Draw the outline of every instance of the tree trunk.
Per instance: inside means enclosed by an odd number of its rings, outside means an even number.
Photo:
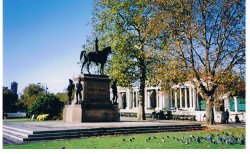
[[[146,69],[145,65],[141,65],[141,74],[142,72],[140,79],[139,95],[139,99],[137,100],[139,100],[138,109],[137,120],[146,120],[145,113],[145,89],[146,73]]]
[[[213,99],[209,97],[206,101],[206,124],[209,125],[214,125],[215,124],[214,119],[214,111],[213,106],[214,108],[214,103]]]

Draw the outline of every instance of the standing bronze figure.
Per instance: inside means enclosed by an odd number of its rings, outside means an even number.
[[[98,40],[98,38],[96,38],[95,42],[94,51],[97,53],[99,53]]]
[[[67,95],[68,93],[68,104],[67,102],[68,105],[71,104],[72,99],[72,95],[75,85],[73,84],[73,80],[69,79],[69,84],[67,88],[67,93],[68,91]]]
[[[113,82],[112,86],[111,86],[113,95],[112,102],[113,100],[113,104],[117,104],[117,97],[118,99],[117,90],[117,81],[116,78]]]
[[[78,82],[77,84],[76,82],[76,104],[83,102],[82,101],[82,95],[81,91],[83,90],[83,87],[81,83],[81,79],[79,77]]]

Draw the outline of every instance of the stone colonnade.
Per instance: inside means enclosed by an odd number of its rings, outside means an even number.
[[[183,86],[178,85],[174,85],[173,87],[172,94],[174,97],[174,103],[171,103],[170,106],[172,108],[177,108],[189,110],[198,110],[200,109],[200,105],[198,99],[197,91],[196,91],[195,87],[189,84],[185,85],[181,85]]]
[[[131,109],[138,109],[139,88],[137,87],[128,88],[118,87],[118,100],[119,108],[122,109],[130,110]],[[150,87],[145,89],[145,109],[151,109],[160,108],[164,107],[162,103],[159,102],[163,99],[162,98],[163,92],[159,90],[159,87]],[[155,107],[152,103],[151,97],[154,92],[155,94]]]
[[[224,103],[224,107],[226,111],[227,108],[229,112],[239,112],[238,107],[238,103],[237,96],[235,96],[233,97],[234,101],[234,111],[231,111],[230,108],[230,104],[229,97],[225,95],[224,97],[223,95],[224,99],[223,97]]]
[[[185,110],[190,110],[192,111],[201,109],[199,104],[196,89],[189,83],[187,83],[183,86],[177,85],[173,86],[171,90],[167,91],[161,91],[160,87],[146,87],[145,90],[145,111],[151,112],[153,110],[157,111],[162,110],[180,109]],[[139,87],[123,88],[125,87],[118,87],[118,100],[119,108],[122,110],[127,111],[131,111],[136,110],[137,112],[138,106]]]

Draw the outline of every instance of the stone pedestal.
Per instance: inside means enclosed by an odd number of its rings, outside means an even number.
[[[81,81],[81,82],[83,86],[82,97],[83,95],[83,100],[81,104],[75,104],[76,100],[76,96],[71,105],[65,105],[65,107],[63,113],[63,121],[68,122],[111,122],[120,121],[120,117],[118,107],[118,105],[113,105],[110,99],[110,81],[111,81],[108,76],[104,76],[94,75],[84,74],[84,75],[74,79],[76,83],[80,77]]]

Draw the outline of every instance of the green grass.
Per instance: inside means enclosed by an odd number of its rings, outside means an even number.
[[[67,149],[246,149],[245,145],[241,145],[238,143],[234,145],[229,145],[224,143],[220,144],[213,144],[206,141],[202,140],[200,144],[193,141],[189,144],[181,143],[173,139],[172,137],[180,138],[183,136],[188,138],[191,134],[194,136],[208,136],[208,134],[213,133],[213,134],[217,133],[221,134],[222,131],[209,130],[203,131],[182,132],[168,133],[163,133],[141,134],[121,135],[109,136],[93,137],[77,139],[61,140],[41,142],[36,142],[20,145],[4,145],[3,148],[6,149],[60,149],[64,147]],[[245,128],[238,128],[236,129],[230,129],[222,130],[225,132],[230,132],[234,134],[234,136],[239,136],[243,134],[245,135]],[[146,142],[145,141],[146,138],[155,136],[157,138]],[[166,138],[167,136],[171,137],[165,141],[167,142],[162,142],[161,138],[164,137]],[[131,137],[135,138],[133,142],[129,141]],[[124,142],[123,139],[127,139]]]

